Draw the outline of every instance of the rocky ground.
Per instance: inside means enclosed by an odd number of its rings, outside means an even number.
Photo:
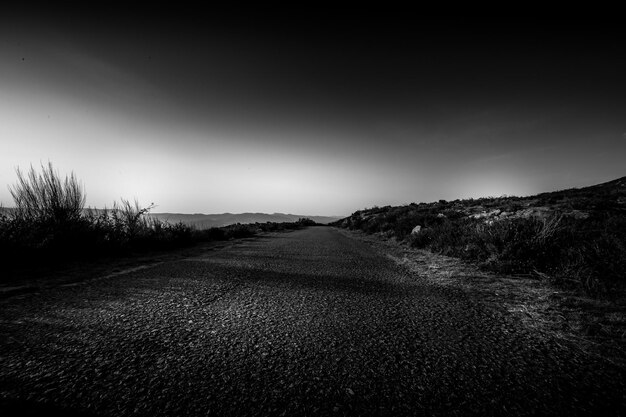
[[[66,415],[138,416],[233,415],[592,415],[625,415],[626,370],[621,362],[582,350],[578,344],[529,321],[513,295],[498,297],[469,285],[472,268],[459,266],[442,271],[430,258],[415,258],[373,241],[368,241],[328,227],[315,227],[201,251],[186,258],[172,259],[103,278],[39,288],[36,292],[9,295],[0,300],[0,404],[4,415],[47,415],[56,412]],[[466,277],[454,286],[455,275]]]

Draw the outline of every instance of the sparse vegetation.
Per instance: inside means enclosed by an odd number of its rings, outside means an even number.
[[[293,223],[236,224],[219,228],[197,229],[182,223],[172,224],[148,215],[154,205],[143,207],[136,201],[132,203],[123,199],[108,209],[85,209],[85,190],[73,173],[63,179],[50,163],[38,172],[31,166],[27,174],[17,169],[18,182],[9,189],[16,205],[12,208],[0,208],[0,250],[6,260],[3,268],[8,271],[30,265],[54,266],[80,259],[88,259],[189,246],[201,242],[249,237],[261,232],[291,230],[316,224],[307,218]]]
[[[506,197],[433,202],[393,207],[374,208],[355,212],[349,217],[335,223],[337,226],[361,230],[368,233],[378,233],[401,240],[412,246],[478,263],[484,268],[504,273],[532,275],[549,279],[557,285],[577,288],[591,295],[605,295],[626,286],[626,206],[623,201],[626,194],[626,178],[592,187],[547,193],[531,197]],[[412,234],[412,229],[419,224],[421,231]]]

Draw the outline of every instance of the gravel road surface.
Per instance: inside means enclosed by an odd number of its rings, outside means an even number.
[[[121,275],[14,296],[0,300],[0,415],[49,415],[55,412],[67,415],[137,416],[272,415],[592,415],[625,415],[625,369],[581,354],[580,350],[536,335],[512,315],[485,306],[478,298],[460,289],[441,287],[408,272],[374,247],[325,226],[244,241],[191,258],[167,262]]]

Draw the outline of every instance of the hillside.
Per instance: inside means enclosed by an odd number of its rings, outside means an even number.
[[[429,203],[414,203],[403,206],[393,206],[377,207],[356,211],[351,215],[334,223],[335,225],[348,226],[364,222],[375,228],[376,219],[380,220],[384,218],[387,224],[379,230],[370,231],[389,231],[388,227],[393,223],[395,235],[401,238],[405,237],[419,222],[428,223],[428,219],[422,216],[434,213],[438,218],[445,217],[456,219],[462,217],[504,218],[509,217],[545,217],[555,213],[577,218],[583,218],[604,213],[626,214],[626,177],[604,183],[582,188],[575,188],[543,193],[537,195],[524,197],[509,196],[505,197],[492,197],[449,201],[441,200]],[[413,215],[417,215],[418,222],[404,225]]]
[[[526,197],[503,197],[457,200],[371,208],[357,211],[350,216],[332,224],[336,226],[380,234],[403,241],[412,246],[476,262],[483,267],[506,273],[530,274],[550,279],[563,285],[573,285],[592,293],[604,292],[626,285],[626,176],[612,181],[588,187],[554,191]]]

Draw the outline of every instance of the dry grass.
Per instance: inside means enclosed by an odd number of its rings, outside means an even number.
[[[503,274],[530,274],[549,279],[561,289],[575,289],[600,299],[626,290],[626,177],[621,179],[592,187],[555,192],[529,197],[508,197],[445,201],[373,208],[356,211],[350,216],[335,223],[339,227],[391,236],[414,247],[480,264],[484,269]],[[411,232],[417,224],[422,229],[417,233]]]

